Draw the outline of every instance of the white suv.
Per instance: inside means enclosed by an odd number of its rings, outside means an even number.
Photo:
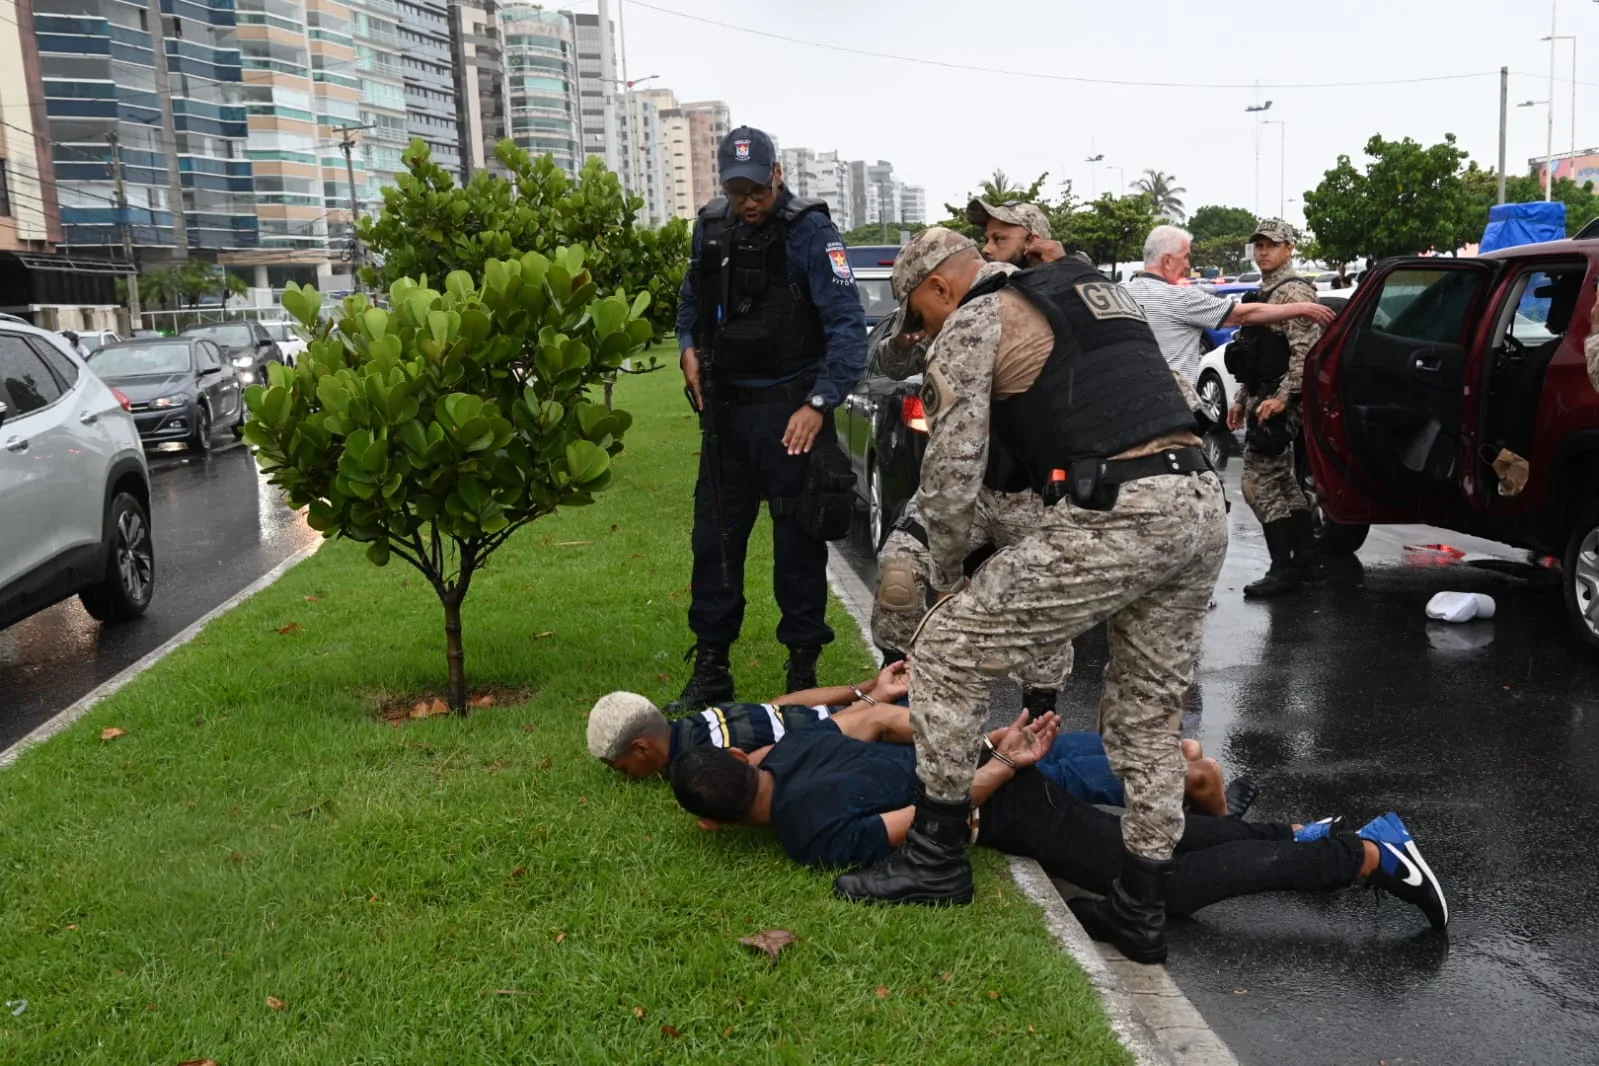
[[[154,556],[150,518],[150,481],[144,453],[125,399],[101,382],[58,336],[27,325],[0,320],[0,627],[7,626],[76,593],[91,616],[104,622],[136,617],[146,610],[154,588]]]

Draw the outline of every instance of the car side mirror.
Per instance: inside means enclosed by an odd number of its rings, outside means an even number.
[[[209,366],[201,369],[200,374],[203,376],[208,376],[221,373],[222,369],[220,366]]]

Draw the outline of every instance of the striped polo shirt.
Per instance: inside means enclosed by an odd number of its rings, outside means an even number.
[[[674,762],[682,754],[699,747],[736,748],[748,753],[777,742],[789,732],[829,718],[832,711],[826,706],[779,706],[775,704],[724,703],[673,721],[669,740],[669,761]]]
[[[1173,371],[1190,384],[1196,381],[1201,355],[1201,330],[1221,328],[1234,309],[1234,301],[1206,291],[1196,285],[1176,285],[1153,273],[1139,272],[1125,283],[1134,300],[1144,312],[1164,357]]]

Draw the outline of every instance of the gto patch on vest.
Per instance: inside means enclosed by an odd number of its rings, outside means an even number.
[[[1094,317],[1099,320],[1122,318],[1144,320],[1144,313],[1128,291],[1120,284],[1103,280],[1085,280],[1075,284],[1075,290],[1085,306]]]

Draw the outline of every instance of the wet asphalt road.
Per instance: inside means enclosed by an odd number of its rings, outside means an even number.
[[[1375,529],[1356,563],[1334,568],[1323,588],[1292,602],[1244,603],[1239,589],[1267,566],[1264,541],[1240,497],[1236,458],[1223,473],[1233,505],[1232,539],[1184,727],[1232,774],[1247,774],[1263,787],[1253,818],[1302,821],[1342,812],[1354,828],[1391,808],[1402,815],[1449,896],[1452,922],[1446,938],[1432,933],[1416,908],[1357,888],[1324,897],[1277,894],[1225,902],[1172,927],[1169,973],[1246,1066],[1389,1066],[1599,1062],[1599,860],[1593,847],[1599,804],[1599,666],[1585,659],[1566,634],[1559,586],[1551,574],[1524,565],[1522,552],[1424,527]],[[1061,708],[1070,728],[1093,729],[1107,649],[1101,629],[1079,639],[1075,676]],[[1460,626],[1427,622],[1423,605],[1440,590],[1486,591],[1498,601],[1497,617]],[[1450,566],[1405,547],[1443,542],[1470,552]]]
[[[6,748],[29,731],[152,650],[317,537],[296,513],[289,511],[258,473],[253,457],[244,446],[222,443],[208,459],[194,460],[178,452],[150,452],[152,520],[156,551],[156,592],[150,609],[139,621],[104,627],[90,618],[74,597],[0,631],[0,749]]]

